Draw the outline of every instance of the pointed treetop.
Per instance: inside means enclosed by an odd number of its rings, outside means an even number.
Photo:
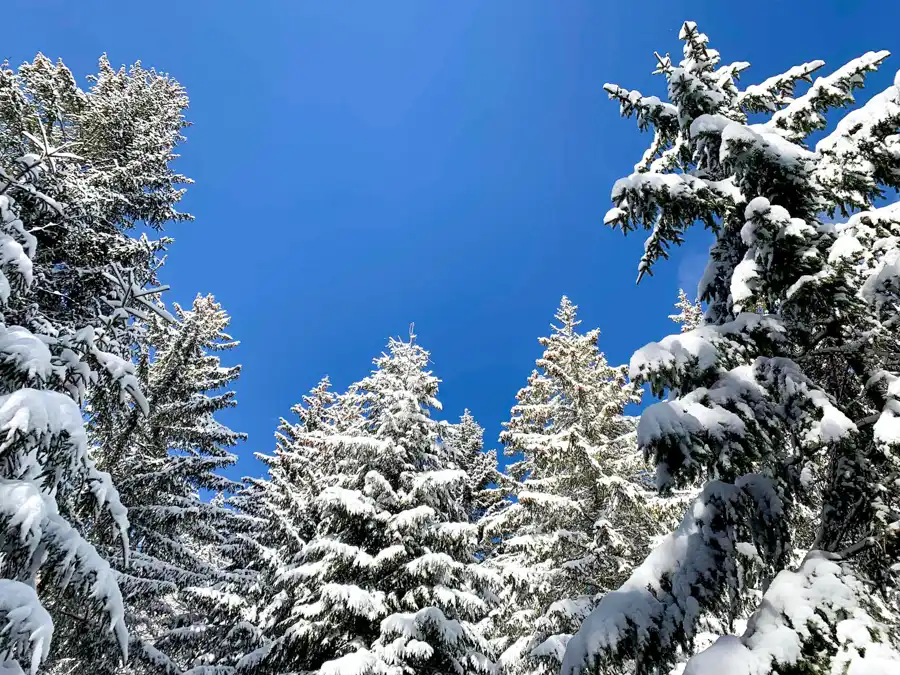
[[[703,320],[703,310],[699,300],[691,301],[683,289],[679,289],[678,301],[674,306],[680,313],[669,315],[669,317],[672,321],[681,325],[681,332],[687,332],[701,325]]]
[[[559,306],[555,314],[555,319],[562,324],[558,326],[551,324],[551,326],[556,332],[570,335],[574,333],[581,321],[577,319],[577,314],[578,306],[572,303],[570,299],[564,295],[561,299]]]
[[[473,452],[482,450],[483,444],[483,440],[484,430],[467,408],[460,418],[460,422],[456,426],[456,435],[458,440],[462,446],[460,449],[469,450]]]
[[[412,331],[407,342],[400,338],[390,338],[387,346],[389,351],[375,358],[373,362],[377,369],[396,370],[397,364],[409,364],[415,369],[425,369],[430,361],[430,353],[415,342],[417,336]]]
[[[326,374],[309,393],[302,396],[302,405],[293,406],[292,410],[298,417],[307,431],[315,431],[324,423],[326,416],[326,409],[336,401],[337,397],[331,390],[330,378]]]

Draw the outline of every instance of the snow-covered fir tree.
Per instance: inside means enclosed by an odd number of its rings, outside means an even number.
[[[40,190],[44,199],[19,200],[20,215],[34,237],[31,290],[25,302],[12,301],[4,313],[8,323],[17,323],[39,333],[74,332],[90,326],[95,345],[125,362],[106,357],[105,370],[127,376],[127,362],[146,354],[152,340],[146,330],[159,317],[172,319],[144,289],[155,284],[161,253],[171,240],[131,236],[132,228],[158,232],[165,224],[191,218],[176,209],[188,180],[170,168],[177,145],[182,139],[187,98],[178,81],[137,64],[115,70],[104,56],[85,90],[81,89],[66,66],[39,55],[16,70],[0,67],[0,161],[11,167],[19,156],[45,156]],[[94,631],[84,631],[85,617],[82,611],[62,611],[55,615],[54,653],[47,665],[49,672],[68,672],[73,664],[93,670],[114,668],[118,657],[106,654]],[[119,393],[105,385],[102,378],[87,388],[88,407],[97,446],[116,421],[124,423],[119,436],[139,416],[122,410]],[[94,517],[86,504],[78,504],[71,515],[103,555],[122,571],[124,562],[107,523]],[[209,559],[209,569],[232,564],[207,547],[201,555]],[[139,579],[143,539],[127,572]],[[128,597],[128,618],[155,611],[151,603],[132,615],[136,602]],[[115,453],[105,455],[93,448],[91,457],[106,464]],[[146,625],[137,626],[136,644],[145,645]],[[64,218],[43,205],[65,204]],[[138,517],[135,531],[141,531],[147,521]],[[115,459],[121,469],[128,460]]]
[[[177,184],[189,182],[170,169],[169,161],[186,125],[182,114],[188,101],[177,81],[138,66],[115,72],[104,57],[87,91],[79,88],[69,69],[40,56],[16,70],[0,66],[0,164],[6,172],[4,193],[16,199],[16,213],[28,229],[31,264],[29,292],[11,295],[3,312],[6,325],[16,325],[61,342],[70,341],[76,354],[92,340],[95,349],[106,354],[99,364],[101,377],[90,384],[90,394],[108,389],[107,375],[118,382],[133,375],[129,363],[141,338],[141,326],[160,309],[145,287],[155,285],[156,256],[169,240],[130,237],[126,231],[136,224],[158,229],[166,222],[189,217],[174,210],[183,193]],[[98,659],[109,650],[97,631],[84,629],[93,617],[77,604],[72,608],[51,609],[55,625],[54,662]],[[69,519],[82,532],[108,527],[83,503],[73,505]],[[106,393],[114,408],[122,403],[116,386]],[[139,393],[134,378],[127,386]],[[119,657],[111,653],[106,660],[114,663]],[[82,385],[90,383],[85,368]],[[120,546],[116,558],[122,563]]]
[[[674,306],[679,312],[669,316],[670,319],[681,326],[681,332],[687,332],[701,325],[703,316],[703,310],[701,304],[698,300],[691,301],[684,290],[679,288],[678,301]]]
[[[631,376],[669,398],[644,410],[638,429],[639,446],[655,460],[660,490],[700,479],[706,484],[677,529],[656,548],[617,591],[606,594],[566,648],[563,675],[587,671],[661,673],[692,647],[691,641],[701,616],[749,617],[743,634],[723,637],[687,661],[684,674],[899,673],[897,582],[900,522],[898,339],[900,275],[900,207],[885,200],[887,190],[900,188],[900,79],[828,128],[826,112],[853,105],[855,92],[889,55],[871,51],[820,77],[823,61],[810,61],[741,90],[737,81],[747,62],[725,63],[692,21],[682,25],[683,57],[679,62],[657,54],[657,72],[666,79],[669,101],[605,84],[625,116],[636,115],[641,129],[653,129],[653,143],[631,175],[616,182],[606,223],[625,231],[650,230],[639,274],[644,274],[699,221],[717,237],[699,291],[707,308],[702,326],[646,346],[631,358]],[[809,536],[801,528],[808,515],[800,506],[820,503]],[[793,548],[807,536],[807,551],[798,561]],[[811,83],[803,94],[795,91],[803,81]]]
[[[635,441],[635,420],[624,415],[625,406],[640,401],[640,390],[626,380],[624,367],[611,367],[598,346],[599,330],[578,332],[577,307],[563,296],[550,337],[539,338],[544,351],[525,388],[521,390],[501,438],[508,456],[519,459],[507,469],[519,482],[515,503],[489,519],[484,530],[494,545],[488,564],[502,572],[506,583],[503,608],[496,617],[493,633],[505,651],[500,661],[508,673],[549,673],[558,671],[564,645],[593,605],[593,595],[619,585],[635,561],[641,558],[660,526],[652,493],[648,491]]]
[[[334,414],[339,398],[332,390],[330,380],[326,375],[292,410],[298,421],[292,422],[282,419],[276,434],[276,449],[272,456],[256,454],[267,467],[267,476],[263,479],[247,479],[259,491],[252,501],[256,515],[269,521],[268,534],[281,550],[279,558],[289,560],[314,534],[314,523],[310,512],[312,500],[322,486],[336,470],[335,460],[322,436],[343,433],[344,429]]]
[[[466,472],[470,480],[470,486],[464,497],[470,522],[478,523],[505,506],[507,498],[514,488],[514,482],[498,469],[496,450],[484,451],[484,430],[473,417],[470,411],[466,409],[457,424],[445,424],[442,433],[442,439],[455,464]]]
[[[50,196],[60,194],[64,162],[75,158],[47,141],[45,134],[24,136],[34,149],[10,162],[9,157],[22,142],[12,136],[26,130],[5,125],[0,128],[0,251],[0,391],[0,513],[0,672],[9,673],[36,672],[49,653],[68,651],[74,633],[120,662],[129,654],[122,596],[110,564],[84,536],[85,525],[77,514],[87,511],[96,527],[102,525],[114,532],[117,558],[127,562],[130,552],[128,516],[108,473],[100,471],[88,453],[88,440],[80,406],[89,386],[104,391],[121,406],[148,411],[131,363],[117,356],[128,348],[117,340],[128,335],[126,317],[141,314],[149,292],[125,283],[106,266],[107,288],[116,293],[91,298],[89,312],[71,300],[70,316],[91,315],[96,322],[74,327],[44,302],[42,274],[52,266],[53,244],[38,264],[41,231],[45,242],[64,233],[73,209]],[[2,95],[15,98],[17,92],[5,87]],[[0,107],[10,117],[8,99]]]
[[[90,433],[97,465],[112,475],[130,515],[130,536],[134,549],[128,568],[120,568],[120,586],[125,598],[128,624],[131,631],[132,672],[177,672],[200,665],[227,666],[256,645],[252,635],[241,635],[240,596],[235,587],[252,584],[241,569],[234,569],[224,550],[229,534],[250,526],[244,517],[225,507],[220,500],[205,500],[202,493],[226,493],[241,487],[215,473],[237,460],[229,449],[246,437],[222,424],[215,415],[235,405],[234,392],[228,389],[240,374],[240,366],[223,366],[217,353],[232,349],[238,344],[225,332],[231,319],[212,296],[197,296],[189,310],[174,304],[175,323],[158,319],[152,323],[138,372],[150,413],[141,416],[134,410],[115,415],[102,391],[93,392]]]
[[[339,395],[332,391],[330,380],[326,375],[292,410],[298,421],[281,420],[276,435],[276,448],[272,455],[257,453],[256,457],[268,468],[265,478],[246,478],[246,487],[229,501],[261,524],[256,536],[244,538],[248,548],[255,548],[257,579],[250,596],[256,608],[255,620],[264,637],[260,647],[266,646],[283,628],[294,608],[291,579],[282,576],[315,534],[317,522],[315,499],[324,486],[336,480],[338,462],[326,437],[351,432],[354,424],[359,418],[359,401],[353,392]]]
[[[477,527],[471,523],[464,496],[473,482],[441,441],[442,424],[431,417],[432,410],[439,410],[438,379],[427,370],[429,354],[411,339],[389,341],[389,352],[376,359],[374,372],[351,389],[341,408],[340,433],[313,431],[309,440],[324,447],[323,472],[312,503],[315,533],[279,578],[279,591],[289,607],[286,618],[275,627],[273,642],[243,660],[238,672],[350,674],[401,673],[462,675],[491,672],[490,647],[474,627],[487,613],[494,599],[493,575],[476,563]]]

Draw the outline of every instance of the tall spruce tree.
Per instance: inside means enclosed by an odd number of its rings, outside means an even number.
[[[65,230],[69,209],[50,195],[60,193],[61,165],[72,157],[38,137],[28,136],[35,149],[10,162],[7,155],[21,142],[10,137],[20,129],[1,126],[4,150],[0,157],[0,323],[0,455],[0,625],[0,671],[14,675],[26,669],[34,673],[51,652],[67,649],[75,632],[92,641],[94,650],[115,653],[117,659],[127,658],[128,637],[122,597],[110,564],[84,536],[85,524],[77,514],[89,511],[93,522],[114,531],[119,559],[129,560],[129,526],[126,511],[108,473],[99,470],[88,452],[88,441],[80,406],[90,385],[105,392],[120,406],[133,404],[145,413],[148,405],[140,390],[132,363],[117,356],[128,348],[118,340],[129,336],[125,317],[139,313],[149,291],[137,293],[133,284],[113,286],[121,277],[109,273],[111,295],[93,298],[92,320],[76,329],[45,304],[35,287],[51,262],[36,263],[40,243],[35,234],[46,229]],[[71,302],[73,316],[84,309]]]
[[[504,507],[507,502],[507,497],[513,492],[513,482],[498,469],[496,450],[484,451],[484,430],[475,419],[467,408],[456,424],[445,424],[442,433],[442,439],[454,463],[466,472],[470,480],[470,485],[464,496],[465,508],[469,514],[469,521],[473,523],[482,523],[486,518]]]
[[[897,583],[900,522],[898,443],[898,313],[900,207],[884,200],[886,190],[900,188],[900,78],[827,130],[826,112],[854,104],[853,93],[889,54],[872,51],[813,81],[824,62],[811,61],[741,90],[736,80],[748,63],[725,64],[693,22],[682,25],[683,57],[678,63],[657,54],[657,71],[667,82],[669,102],[611,85],[604,86],[626,116],[636,115],[641,129],[653,129],[653,143],[633,173],[614,184],[607,223],[628,232],[643,227],[651,232],[639,270],[642,275],[699,221],[717,237],[699,290],[707,308],[702,326],[642,348],[631,359],[631,376],[669,398],[644,410],[638,430],[639,445],[657,464],[657,484],[662,491],[698,479],[706,485],[679,525],[617,591],[605,595],[566,650],[563,675],[587,671],[661,673],[684,652],[690,655],[698,618],[713,612],[727,621],[750,612],[746,631],[740,636],[724,636],[688,661],[684,675],[722,673],[886,673],[899,671]],[[807,516],[799,506],[819,502],[806,554],[798,563],[792,554]],[[803,80],[812,84],[801,96],[794,91]]]
[[[337,433],[316,430],[309,439],[325,448],[324,471],[312,502],[315,533],[280,577],[280,592],[289,605],[286,618],[275,627],[275,641],[243,660],[238,671],[269,673],[454,673],[464,674],[491,672],[489,648],[473,625],[486,615],[493,599],[492,575],[475,563],[476,529],[463,497],[473,482],[441,441],[442,424],[430,416],[438,408],[438,380],[427,369],[429,354],[411,339],[407,342],[391,339],[388,353],[376,359],[373,373],[353,387],[341,405]]]
[[[624,367],[611,367],[598,347],[599,329],[580,333],[576,306],[564,296],[558,308],[552,334],[539,340],[544,350],[525,388],[521,390],[501,438],[508,456],[519,459],[507,469],[519,482],[515,503],[489,519],[484,528],[488,537],[496,543],[488,564],[502,571],[507,582],[503,608],[493,629],[505,651],[501,660],[505,670],[515,673],[551,673],[558,669],[565,643],[593,604],[592,595],[617,586],[660,528],[652,497],[646,487],[636,447],[634,420],[624,415],[625,406],[640,401],[640,390],[626,380]]]
[[[166,221],[188,218],[173,209],[182,195],[177,183],[188,182],[168,167],[185,122],[182,114],[188,100],[175,81],[139,67],[115,72],[104,58],[88,92],[78,88],[69,70],[40,56],[16,70],[0,66],[0,193],[8,199],[4,219],[10,237],[22,244],[29,267],[19,266],[12,242],[5,246],[4,264],[18,267],[21,277],[7,271],[3,292],[3,324],[20,332],[21,344],[15,351],[25,358],[28,334],[46,344],[54,373],[42,369],[38,353],[29,368],[30,388],[40,392],[26,402],[36,404],[51,391],[65,391],[77,405],[98,390],[121,406],[133,398],[141,409],[145,406],[130,362],[141,334],[140,324],[161,311],[153,297],[158,252],[168,241],[129,237],[126,231],[139,222],[159,229]],[[107,478],[84,453],[86,449],[81,414],[60,399],[42,416],[33,410],[26,425],[9,441],[3,480],[37,480],[45,514],[35,511],[30,534],[20,533],[31,547],[33,566],[26,574],[20,566],[29,558],[14,553],[6,536],[0,576],[31,581],[52,618],[54,662],[68,659],[76,663],[110,651],[96,609],[110,613],[120,643],[125,637],[119,592],[111,586],[108,563],[77,534],[106,527],[126,546],[115,546],[119,563],[128,558],[124,508],[114,507],[115,519],[89,507],[77,486],[87,483],[98,498],[118,499]],[[19,659],[26,643],[11,623],[7,634],[18,647],[0,650],[8,658]],[[31,662],[32,668],[48,653],[49,633],[37,631],[32,640],[43,644]],[[88,602],[74,591],[92,583],[94,594]],[[37,443],[26,462],[17,452],[31,442]],[[43,598],[56,579],[66,591]],[[7,621],[17,616],[7,605]],[[66,534],[61,528],[64,522],[74,528]],[[24,486],[17,497],[27,498]]]
[[[325,437],[353,433],[353,425],[359,418],[359,403],[353,391],[340,395],[332,391],[330,380],[326,375],[292,410],[298,421],[282,419],[276,434],[276,448],[272,455],[256,454],[268,469],[265,478],[246,478],[247,487],[229,501],[260,523],[260,530],[254,537],[246,538],[249,548],[255,548],[257,580],[250,597],[255,606],[256,625],[261,629],[263,638],[256,653],[244,664],[244,669],[268,652],[273,638],[277,637],[292,620],[291,616],[295,608],[294,583],[287,571],[316,533],[317,517],[315,499],[324,486],[332,483],[340,472],[333,444],[326,442]]]
[[[241,373],[241,366],[222,366],[217,353],[234,349],[240,344],[226,332],[231,319],[213,296],[197,296],[189,311],[175,305],[178,326],[162,326],[166,332],[155,340],[162,345],[150,363],[151,384],[169,381],[170,395],[160,400],[161,422],[175,457],[169,463],[169,481],[178,473],[177,482],[162,490],[187,506],[182,523],[174,522],[173,534],[180,534],[191,559],[187,566],[201,571],[200,578],[180,587],[174,599],[175,617],[156,642],[187,673],[194,675],[224,675],[232,671],[238,659],[261,644],[262,636],[257,625],[253,595],[259,569],[257,536],[260,520],[234,510],[225,498],[242,487],[217,472],[237,461],[230,449],[246,439],[246,434],[233,431],[215,418],[217,413],[236,406],[235,393],[228,389]],[[208,503],[203,493],[217,495]],[[170,353],[171,348],[181,352],[180,357]]]
[[[148,403],[148,415],[138,415],[135,410],[116,415],[102,391],[95,392],[91,407],[90,435],[97,464],[112,475],[130,512],[130,538],[135,549],[128,567],[119,570],[120,586],[125,597],[128,623],[132,633],[132,672],[178,672],[197,665],[216,665],[223,652],[241,649],[239,644],[221,644],[227,628],[221,624],[214,602],[218,599],[233,604],[236,595],[228,588],[242,581],[241,570],[232,569],[223,548],[230,533],[245,527],[244,517],[224,507],[220,500],[205,500],[202,493],[225,493],[241,487],[216,473],[237,461],[229,449],[246,437],[217,421],[216,414],[235,405],[234,392],[227,389],[240,375],[240,366],[222,367],[218,354],[238,345],[225,331],[231,319],[212,296],[197,296],[189,310],[174,305],[175,323],[157,319],[150,327],[137,372]]]

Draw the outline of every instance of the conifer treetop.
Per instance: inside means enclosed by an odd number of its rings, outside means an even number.
[[[491,628],[503,650],[499,663],[506,674],[535,675],[557,671],[566,642],[595,603],[591,595],[617,586],[625,570],[643,554],[650,537],[661,529],[650,511],[649,496],[639,470],[633,420],[624,414],[625,407],[640,400],[640,390],[626,379],[625,366],[612,367],[598,347],[599,330],[580,331],[576,305],[563,296],[549,336],[538,338],[543,350],[526,385],[519,393],[501,437],[508,455],[517,458],[508,468],[517,501],[484,517],[482,528],[492,545],[488,547],[486,566],[499,570],[505,581],[501,607]]]
[[[684,289],[679,289],[678,300],[674,307],[680,311],[668,317],[674,322],[680,324],[682,332],[687,332],[701,325],[703,317],[703,310],[699,300],[691,301],[688,297]]]
[[[238,673],[353,672],[365,675],[393,672],[446,673],[491,673],[491,649],[476,627],[494,604],[494,576],[476,563],[477,529],[472,517],[491,502],[484,496],[486,471],[474,478],[468,470],[481,468],[481,429],[468,413],[455,425],[431,417],[438,408],[438,380],[428,368],[429,355],[411,332],[408,340],[390,339],[387,351],[374,360],[374,371],[323,406],[325,389],[317,386],[300,413],[303,422],[279,437],[279,451],[270,462],[272,486],[255,491],[276,504],[293,498],[298,519],[310,525],[274,544],[291,552],[274,576],[276,595],[270,611],[273,639],[238,662]],[[315,409],[321,422],[308,424]]]

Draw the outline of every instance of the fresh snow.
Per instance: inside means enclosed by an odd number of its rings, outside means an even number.
[[[0,579],[0,634],[24,652],[32,652],[29,665],[30,673],[35,674],[49,654],[54,627],[50,616],[41,604],[33,587],[13,580]],[[11,672],[15,672],[15,662],[5,661],[5,654],[0,657],[0,668],[5,668]]]

